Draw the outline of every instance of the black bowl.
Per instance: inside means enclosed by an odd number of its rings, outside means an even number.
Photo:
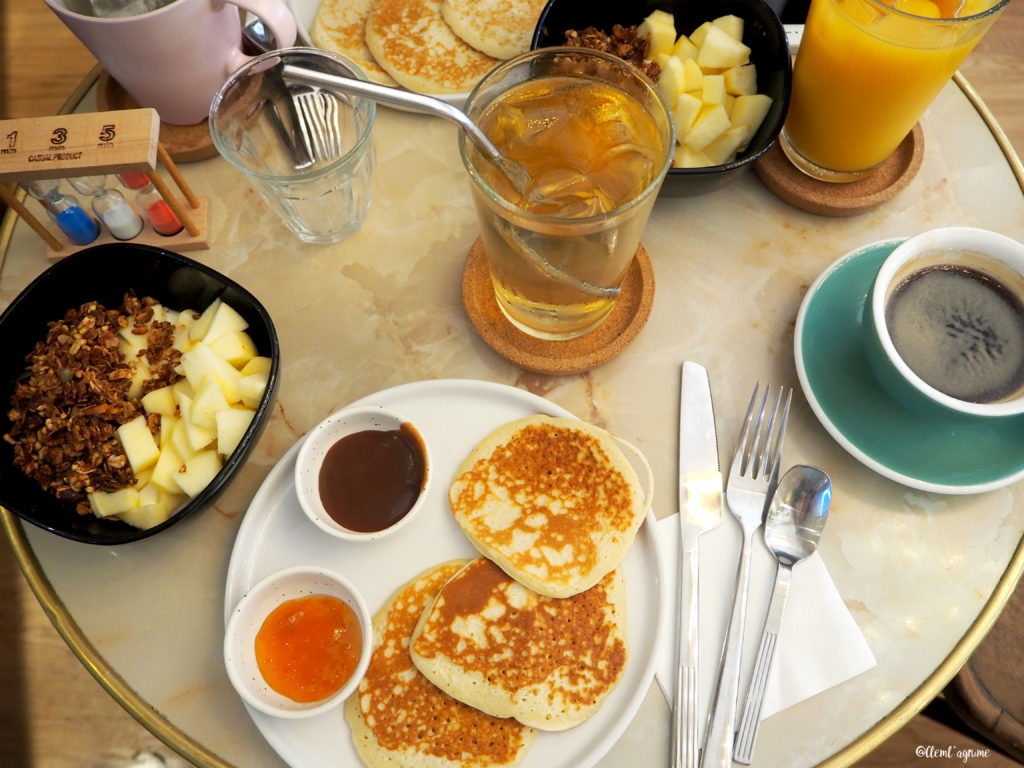
[[[247,330],[261,355],[273,358],[266,391],[242,440],[207,487],[161,524],[149,529],[138,529],[117,520],[77,515],[73,503],[57,500],[14,465],[12,445],[0,439],[0,504],[22,519],[61,536],[81,542],[108,545],[135,541],[159,533],[211,503],[244,461],[268,420],[279,377],[280,351],[276,330],[267,311],[253,295],[230,279],[203,264],[162,249],[137,244],[121,243],[96,246],[77,252],[54,264],[24,289],[0,316],[0,399],[0,435],[10,431],[8,412],[15,381],[25,371],[26,357],[37,343],[46,337],[48,322],[63,318],[67,311],[93,299],[108,307],[119,307],[127,290],[134,290],[138,297],[151,296],[169,308],[202,310],[218,296],[238,311],[250,325]]]
[[[615,23],[625,26],[638,25],[655,9],[673,13],[677,32],[688,34],[702,23],[726,14],[734,14],[744,20],[744,43],[751,48],[751,61],[757,67],[757,89],[773,99],[771,108],[746,149],[733,161],[727,164],[700,168],[670,168],[660,194],[670,196],[687,196],[704,194],[720,187],[744,171],[758,158],[770,149],[781,129],[789,103],[792,78],[791,55],[783,26],[775,12],[762,0],[639,0],[632,2],[617,0],[550,0],[541,14],[532,41],[532,48],[564,45],[566,30],[581,30],[590,26],[610,32]]]

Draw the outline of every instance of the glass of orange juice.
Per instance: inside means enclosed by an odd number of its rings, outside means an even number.
[[[1010,0],[812,0],[795,64],[791,101],[779,144],[794,165],[809,175],[827,181],[846,182],[865,177],[895,151],[948,80]]]
[[[521,166],[529,177],[524,188],[517,188],[497,165],[485,158],[463,132],[460,136],[461,157],[469,175],[485,253],[498,306],[514,327],[535,338],[561,340],[579,337],[596,328],[609,315],[617,299],[672,158],[675,134],[669,109],[654,83],[622,59],[595,51],[556,47],[529,52],[499,65],[481,81],[468,98],[464,109],[503,155]]]

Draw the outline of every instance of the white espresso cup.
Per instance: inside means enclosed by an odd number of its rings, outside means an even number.
[[[242,52],[240,8],[257,16],[274,35],[278,48],[294,45],[297,32],[294,16],[283,0],[175,0],[154,10],[136,15],[112,17],[98,17],[75,11],[89,9],[89,0],[43,0],[88,48],[108,72],[141,106],[156,108],[162,122],[179,125],[194,125],[207,117],[212,98],[227,77],[250,58]]]

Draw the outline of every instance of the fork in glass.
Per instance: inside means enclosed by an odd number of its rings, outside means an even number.
[[[701,768],[732,768],[734,734],[750,567],[751,548],[754,533],[763,523],[764,510],[778,480],[782,449],[793,389],[780,387],[771,401],[772,385],[766,386],[758,404],[759,384],[754,387],[732,462],[726,490],[727,505],[742,529],[742,542],[732,609],[719,669],[716,695],[711,712],[711,721],[702,756]]]
[[[339,123],[339,112],[336,95],[317,87],[301,87],[292,91],[292,98],[296,111],[298,126],[309,157],[317,162],[328,162],[339,157],[343,154],[341,129]]]

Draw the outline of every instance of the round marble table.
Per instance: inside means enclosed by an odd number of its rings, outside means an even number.
[[[980,495],[947,496],[915,491],[879,476],[847,454],[817,421],[798,387],[793,351],[794,320],[807,287],[834,259],[864,244],[949,224],[981,226],[1024,240],[1024,169],[969,85],[960,77],[946,87],[924,117],[925,156],[918,176],[897,198],[870,212],[849,218],[824,218],[800,211],[775,198],[751,173],[705,198],[660,198],[643,240],[653,264],[657,292],[647,326],[620,356],[588,373],[558,378],[525,373],[495,354],[475,333],[462,307],[459,276],[478,229],[457,152],[455,129],[447,122],[381,109],[375,131],[378,160],[370,215],[359,234],[335,246],[303,246],[280,225],[238,174],[217,158],[180,166],[193,189],[211,199],[209,250],[190,253],[247,286],[269,309],[280,335],[284,365],[276,411],[248,463],[215,505],[157,537],[109,549],[77,544],[25,525],[4,510],[2,522],[27,578],[61,634],[103,686],[159,738],[197,765],[259,767],[283,764],[250,719],[229,683],[221,661],[225,582],[232,543],[250,500],[272,467],[307,429],[339,406],[395,384],[438,378],[467,378],[508,384],[543,396],[638,445],[650,459],[656,477],[655,512],[659,518],[676,512],[678,364],[689,358],[708,367],[715,398],[722,457],[730,455],[751,386],[760,379],[797,387],[784,462],[817,464],[831,473],[835,487],[831,517],[820,551],[832,577],[879,663],[873,669],[765,720],[755,756],[755,766],[849,765],[894,732],[943,688],[994,621],[1024,567],[1024,493],[1018,484]],[[668,765],[669,708],[654,682],[636,718],[598,766]],[[47,263],[44,243],[9,213],[1,229],[0,305],[5,306]],[[95,111],[95,89],[84,87],[78,111]]]

